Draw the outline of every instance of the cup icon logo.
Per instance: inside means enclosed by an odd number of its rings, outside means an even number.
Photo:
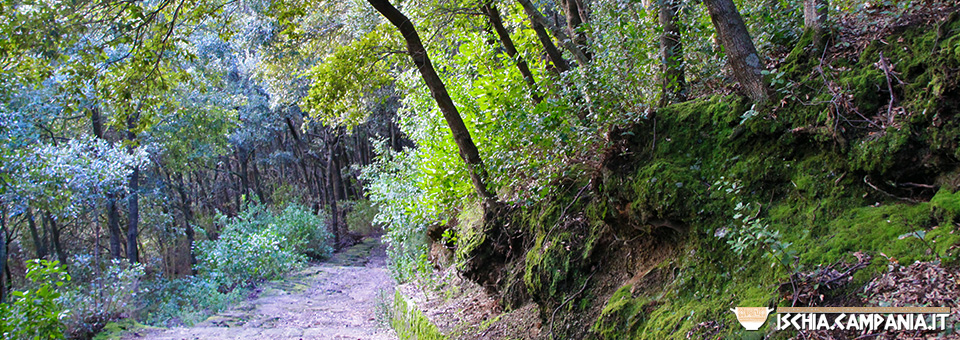
[[[748,331],[757,331],[765,322],[769,314],[775,310],[773,308],[761,307],[738,307],[729,310],[736,314],[737,319]]]

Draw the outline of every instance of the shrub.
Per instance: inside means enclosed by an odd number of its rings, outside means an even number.
[[[143,297],[145,304],[142,308],[141,315],[143,322],[151,325],[167,327],[184,325],[189,326],[204,320],[207,316],[218,312],[243,298],[243,290],[235,290],[225,293],[218,291],[220,284],[209,277],[202,277],[194,276],[175,280],[159,279],[145,283],[145,293]]]
[[[101,330],[107,323],[123,318],[132,316],[138,308],[137,297],[143,290],[140,283],[145,273],[143,264],[132,265],[127,262],[115,259],[98,263],[90,255],[79,255],[74,257],[71,267],[72,277],[72,284],[66,286],[61,299],[65,308],[71,311],[69,317],[64,320],[67,332],[72,338],[89,338]]]
[[[32,282],[32,286],[22,291],[13,291],[14,301],[8,304],[0,304],[0,332],[4,339],[60,339],[64,337],[64,327],[63,320],[69,315],[70,311],[63,308],[59,299],[61,295],[58,289],[71,280],[70,275],[60,266],[58,261],[33,260],[27,262],[26,278]]]
[[[198,257],[198,271],[201,276],[207,277],[219,283],[222,291],[230,291],[239,285],[248,285],[259,281],[278,278],[291,268],[299,266],[305,260],[304,256],[295,253],[286,237],[280,233],[274,225],[269,225],[259,228],[244,220],[237,220],[227,225],[219,239],[215,241],[201,241],[197,243]]]
[[[382,228],[380,224],[375,222],[374,220],[379,211],[378,207],[369,200],[358,200],[360,201],[351,202],[352,209],[346,214],[346,222],[349,227],[350,231],[365,235],[370,235],[382,232]]]
[[[329,257],[333,250],[331,246],[332,235],[324,223],[324,217],[313,214],[308,208],[297,204],[290,204],[276,216],[273,226],[277,229],[278,233],[286,236],[290,247],[297,253],[302,254],[314,259],[323,259]]]

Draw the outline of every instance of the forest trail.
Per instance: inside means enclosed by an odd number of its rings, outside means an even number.
[[[382,290],[387,298],[393,295],[394,284],[385,267],[386,255],[378,239],[368,238],[363,242],[337,254],[330,260],[320,264],[313,264],[302,270],[292,273],[282,280],[265,283],[256,289],[256,296],[191,327],[176,328],[144,331],[126,336],[125,340],[143,339],[156,340],[230,339],[337,339],[391,340],[397,338],[392,330],[378,327],[375,318],[375,305]]]

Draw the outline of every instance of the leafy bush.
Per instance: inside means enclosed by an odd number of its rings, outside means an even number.
[[[278,278],[284,273],[304,263],[307,256],[317,259],[327,257],[333,252],[330,243],[332,236],[323,223],[323,217],[312,214],[308,208],[298,205],[289,205],[278,214],[274,214],[263,205],[251,204],[240,215],[232,219],[221,218],[225,226],[219,238],[214,241],[201,241],[197,243],[198,271],[200,275],[222,284],[221,290],[229,291],[239,285],[251,284],[258,281]]]
[[[427,193],[424,188],[429,187],[422,172],[418,171],[417,164],[421,159],[414,149],[396,153],[381,142],[375,147],[380,156],[375,162],[363,168],[361,174],[361,179],[368,183],[367,188],[370,199],[379,209],[373,222],[383,225],[387,231],[382,240],[387,246],[388,266],[394,279],[404,282],[415,278],[427,253],[427,245],[426,226],[439,218],[440,212],[436,210],[440,205],[434,194]]]
[[[198,256],[198,271],[200,275],[211,278],[222,285],[221,290],[229,291],[240,285],[248,285],[259,281],[278,278],[291,268],[297,267],[305,261],[304,256],[295,253],[291,248],[287,238],[271,225],[259,229],[244,220],[229,223],[217,241],[201,241],[197,243]]]
[[[331,246],[332,235],[324,223],[325,217],[313,214],[307,207],[296,204],[290,204],[276,216],[273,225],[277,230],[279,234],[286,236],[290,245],[295,252],[302,254],[315,259],[323,259],[329,257],[333,250]]]
[[[127,262],[115,259],[98,263],[90,255],[79,255],[74,257],[71,267],[72,277],[72,284],[66,286],[61,299],[65,307],[71,312],[68,318],[64,320],[67,332],[72,338],[87,338],[99,332],[107,323],[126,317],[131,317],[136,311],[138,307],[137,298],[143,292],[141,281],[145,275],[144,266],[140,264],[131,265]]]
[[[175,280],[159,279],[145,284],[145,292],[143,300],[147,302],[141,311],[142,321],[151,325],[169,327],[183,325],[189,326],[203,320],[209,315],[219,312],[235,302],[242,300],[243,290],[235,290],[224,293],[217,291],[221,284],[208,277],[198,277],[194,276]]]
[[[33,260],[27,262],[27,270],[26,277],[33,285],[22,291],[13,291],[14,301],[8,304],[0,304],[0,332],[4,339],[59,339],[64,337],[64,325],[63,320],[70,314],[69,310],[64,309],[60,301],[61,294],[58,289],[71,280],[70,275],[59,265],[59,261]]]
[[[350,231],[365,235],[369,235],[381,232],[382,228],[378,222],[377,224],[374,220],[379,211],[378,207],[369,200],[358,200],[360,201],[351,202],[352,209],[346,214],[346,222],[350,229]]]

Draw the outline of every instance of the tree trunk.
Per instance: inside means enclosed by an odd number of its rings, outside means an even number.
[[[575,58],[580,65],[585,65],[589,63],[589,57],[583,53],[583,52],[572,39],[567,36],[564,32],[554,25],[549,22],[540,12],[535,5],[528,0],[518,0],[521,4],[533,23],[535,30],[537,25],[548,28],[553,34]],[[546,45],[543,40],[545,40],[538,32],[538,38]],[[551,53],[551,58],[556,63],[558,59],[554,59],[554,57]],[[560,61],[563,59],[558,57]]]
[[[111,254],[114,259],[119,259],[121,256],[121,233],[119,225],[119,214],[116,202],[116,193],[110,188],[106,189],[108,225],[108,229],[110,236],[110,240]],[[95,106],[90,109],[92,130],[97,139],[106,140],[104,136],[102,116],[99,107]]]
[[[95,106],[90,109],[92,130],[94,135],[99,139],[105,139],[103,133],[103,125],[102,116],[100,112],[99,107]]]
[[[406,41],[407,50],[421,74],[450,129],[458,147],[460,156],[465,162],[476,192],[483,201],[495,202],[497,197],[486,188],[487,173],[477,148],[457,109],[449,95],[444,84],[434,68],[417,32],[413,23],[387,0],[367,0],[371,5],[395,26],[403,36]]]
[[[120,259],[122,255],[121,250],[121,237],[120,220],[115,194],[113,191],[108,191],[106,195],[107,197],[108,225],[108,231],[110,235],[110,245],[111,255],[113,259]]]
[[[678,17],[680,6],[680,0],[660,0],[659,11],[659,20],[663,30],[660,42],[660,48],[661,62],[663,66],[663,73],[661,101],[661,106],[665,106],[671,103],[686,101],[686,85],[684,73],[684,59]]]
[[[543,100],[537,92],[537,85],[532,73],[528,65],[523,56],[519,54],[512,39],[503,24],[500,12],[494,4],[490,1],[482,5],[482,10],[487,16],[496,33],[499,37],[502,44],[507,54],[514,62],[530,89],[534,104],[538,104]]]
[[[42,240],[37,228],[35,219],[31,209],[28,208],[26,212],[29,230],[33,241],[37,259],[44,259],[47,255],[47,249],[44,240]]]
[[[576,45],[583,53],[587,61],[593,58],[588,50],[586,34],[579,28],[585,21],[585,9],[581,0],[564,0],[560,2],[564,9],[566,15],[566,19],[570,35]]]
[[[242,189],[242,195],[246,195],[250,193],[250,183],[248,169],[248,164],[249,152],[243,147],[238,147],[238,160],[240,168],[240,173]],[[246,197],[246,201],[249,202],[250,197]]]
[[[184,182],[182,174],[179,174],[176,189],[180,197],[180,205],[184,218],[184,225],[188,249],[188,253],[190,264],[190,269],[192,276],[197,274],[196,266],[197,264],[197,259],[192,250],[195,239],[195,232],[192,224],[193,218],[193,213],[191,207],[192,201],[184,188]]]
[[[47,212],[45,214],[46,224],[51,236],[51,241],[55,251],[58,259],[62,266],[67,267],[68,265],[68,259],[62,245],[59,227],[51,213]]]
[[[237,163],[237,168],[235,173],[232,167],[233,162],[228,157],[228,163],[227,165],[231,172],[233,172],[238,177],[238,181],[231,181],[231,183],[235,188],[234,202],[236,207],[236,213],[242,210],[244,203],[241,198],[246,194],[243,191],[243,177],[240,173],[241,169],[239,157]]]
[[[137,247],[139,219],[139,168],[135,166],[129,178],[129,183],[130,195],[128,198],[128,223],[126,253],[127,251],[127,259],[132,263],[139,263],[138,247]]]
[[[328,147],[327,171],[329,191],[330,201],[329,199],[330,206],[331,222],[330,229],[334,236],[334,245],[335,249],[339,250],[341,245],[341,234],[339,226],[339,213],[337,201],[339,200],[338,194],[342,188],[339,182],[339,171],[336,165],[336,158],[334,154],[336,140]],[[336,139],[339,139],[338,135]]]
[[[744,23],[732,0],[704,0],[717,34],[726,54],[730,66],[736,79],[741,85],[747,96],[756,102],[764,102],[768,96],[766,85],[763,80],[761,72],[764,68],[755,47]]]
[[[6,236],[7,235],[6,216],[6,211],[4,210],[0,216],[0,303],[4,303],[6,300],[5,287],[6,289],[6,281],[9,279],[2,270],[6,267],[8,253],[7,250],[8,244]]]
[[[260,201],[265,204],[268,203],[268,198],[264,193],[262,186],[259,169],[256,163],[256,153],[252,151],[251,155],[251,159],[252,177],[254,189]]]
[[[294,141],[293,150],[294,148],[294,154],[298,161],[298,163],[303,175],[303,179],[313,200],[319,195],[319,188],[314,184],[318,184],[312,178],[311,174],[308,169],[304,155],[303,146],[303,142],[291,118],[289,117],[285,117],[285,121],[289,131]]]
[[[806,29],[811,29],[818,32],[822,30],[824,24],[828,17],[828,12],[829,4],[828,0],[804,0],[803,4],[804,24]]]
[[[126,251],[128,260],[132,263],[139,263],[138,244],[139,210],[139,166],[134,166],[133,170],[128,179],[128,185],[130,192],[128,199],[128,218],[127,243]],[[130,144],[129,149],[130,154],[134,152],[134,144],[136,141],[136,134],[133,132],[138,118],[135,116],[130,116],[127,121],[127,139]]]

